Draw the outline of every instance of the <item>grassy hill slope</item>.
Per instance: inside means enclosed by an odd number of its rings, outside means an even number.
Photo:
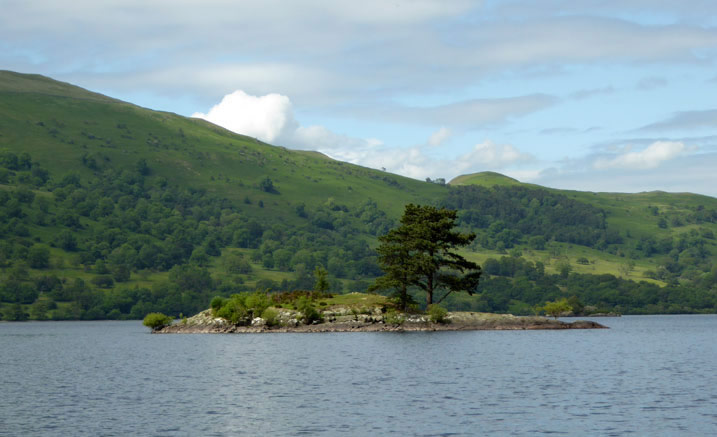
[[[294,151],[268,145],[253,138],[235,134],[202,120],[149,110],[92,93],[76,87],[39,76],[27,76],[9,72],[0,72],[0,147],[29,153],[54,174],[61,175],[73,171],[83,176],[97,171],[84,165],[81,157],[86,156],[96,161],[101,170],[104,165],[127,169],[143,158],[157,175],[166,178],[169,182],[199,188],[234,201],[241,200],[248,195],[265,202],[266,209],[251,211],[258,216],[282,215],[293,199],[316,205],[326,202],[331,197],[344,199],[345,203],[357,203],[371,197],[384,210],[397,214],[405,202],[435,198],[441,190],[436,186],[411,179],[333,160],[315,152]],[[258,184],[268,176],[281,196],[256,191]]]

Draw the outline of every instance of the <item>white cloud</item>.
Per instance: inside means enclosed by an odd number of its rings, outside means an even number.
[[[431,147],[437,147],[444,143],[452,134],[451,130],[445,127],[441,127],[441,128],[434,132],[429,138],[427,144]]]
[[[239,134],[255,137],[263,141],[296,149],[313,150],[329,153],[343,157],[351,157],[355,159],[382,145],[379,140],[356,138],[338,134],[322,126],[301,126],[295,118],[291,101],[287,96],[275,93],[253,97],[240,89],[223,97],[221,102],[212,107],[207,114],[197,112],[191,116],[204,119]]]
[[[507,144],[502,145],[494,143],[493,141],[488,140],[482,143],[476,144],[470,152],[458,158],[455,164],[463,171],[471,168],[494,169],[499,169],[507,167],[511,165],[532,160],[532,156],[521,152],[511,145]]]
[[[294,118],[290,98],[279,94],[270,94],[258,97],[249,95],[243,91],[238,90],[223,97],[220,103],[212,107],[207,114],[196,113],[191,116],[201,118],[223,127],[234,132],[260,139],[267,142],[273,142],[288,132],[291,132],[297,128],[297,124]]]
[[[598,158],[593,165],[594,168],[599,170],[614,169],[652,169],[656,168],[666,161],[673,159],[687,150],[684,142],[668,141],[656,141],[643,150],[635,152],[629,151],[610,158]]]
[[[542,174],[543,170],[532,169],[524,170],[512,170],[512,169],[504,172],[505,175],[513,178],[521,182],[530,183],[539,178]]]
[[[384,144],[379,139],[369,139],[355,138],[335,133],[324,127],[315,125],[306,127],[300,126],[289,136],[285,139],[290,147],[311,150],[315,150],[327,153],[347,153],[359,150],[371,150]]]
[[[0,15],[0,62],[6,68],[32,70],[81,84],[122,93],[143,92],[216,98],[225,90],[238,88],[257,95],[275,91],[291,96],[297,103],[314,105],[361,100],[374,108],[405,92],[415,94],[448,91],[462,91],[495,74],[521,74],[565,64],[632,64],[639,61],[690,62],[714,59],[712,48],[717,44],[717,29],[708,21],[717,7],[711,2],[677,6],[658,1],[673,24],[645,25],[622,9],[640,11],[638,7],[623,7],[616,1],[611,14],[584,2],[541,2],[538,8],[530,2],[495,2],[423,0],[307,1],[255,0],[236,1],[138,0],[74,1],[71,7],[59,0],[37,2],[9,1]],[[699,16],[709,24],[699,25],[679,18],[686,14]]]
[[[383,145],[375,145],[369,148],[338,149],[325,152],[334,158],[374,168],[384,168],[388,171],[416,179],[433,178],[441,177],[447,180],[462,174],[490,170],[506,171],[513,166],[531,162],[533,157],[520,151],[511,145],[500,144],[487,140],[474,146],[470,151],[465,154],[437,159],[430,155],[422,147],[400,148],[394,148]]]
[[[489,140],[477,144],[465,154],[437,159],[427,154],[423,147],[400,148],[387,146],[377,139],[352,137],[336,133],[323,126],[301,126],[295,119],[291,102],[287,95],[269,94],[262,96],[251,96],[240,89],[227,95],[206,114],[195,112],[194,117],[202,118],[234,132],[295,149],[316,150],[336,159],[374,168],[384,168],[388,171],[419,179],[427,177],[442,177],[449,179],[464,173],[486,170],[498,170],[530,161],[534,158],[507,144],[498,144]],[[451,131],[444,127],[432,134],[428,141],[428,150],[442,143],[451,135]]]
[[[698,193],[717,197],[717,174],[714,170],[717,166],[717,154],[713,153],[682,154],[663,163],[660,167],[634,170],[621,168],[598,169],[582,166],[576,162],[546,169],[530,182],[545,186],[564,189],[600,192],[635,192],[661,190],[671,192],[687,192]]]

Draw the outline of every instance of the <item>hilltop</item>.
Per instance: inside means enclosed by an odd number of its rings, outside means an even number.
[[[517,186],[522,184],[521,182],[513,178],[494,172],[487,171],[485,172],[481,172],[458,176],[450,181],[449,185],[455,186],[468,185],[477,185],[489,187],[497,185],[500,186]]]
[[[429,204],[458,209],[461,228],[479,236],[463,255],[484,266],[483,280],[475,297],[458,296],[445,303],[450,307],[463,310],[531,313],[533,306],[562,297],[575,297],[575,303],[607,312],[716,312],[714,257],[717,253],[717,199],[691,194],[653,193],[625,194],[566,191],[525,184],[494,172],[465,175],[445,184],[424,182],[331,159],[319,153],[286,149],[227,131],[205,121],[147,109],[40,76],[0,71],[0,276],[0,310],[7,320],[30,318],[141,318],[151,310],[176,315],[203,310],[212,296],[259,289],[284,290],[312,289],[316,269],[327,271],[332,292],[364,291],[380,272],[374,253],[378,237],[396,225],[406,203]]]

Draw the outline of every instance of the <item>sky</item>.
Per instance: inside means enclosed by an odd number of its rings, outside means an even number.
[[[234,131],[289,148],[319,151],[333,158],[420,179],[453,178],[462,174],[494,170],[522,181],[558,188],[594,191],[635,192],[648,191],[693,192],[717,197],[717,2],[710,0],[516,0],[492,1],[440,0],[202,0],[89,0],[57,1],[0,0],[0,69],[42,74],[149,108],[205,119]]]

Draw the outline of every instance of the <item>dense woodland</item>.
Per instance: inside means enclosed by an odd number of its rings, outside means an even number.
[[[294,213],[304,221],[300,226],[266,225],[243,216],[240,208],[200,190],[183,190],[169,185],[165,180],[151,176],[151,170],[143,160],[130,170],[117,171],[108,166],[103,170],[94,160],[89,163],[97,171],[92,179],[84,180],[72,173],[51,181],[48,173],[28,155],[6,152],[0,155],[1,174],[6,184],[18,184],[17,188],[0,191],[0,257],[5,276],[0,293],[0,301],[10,304],[5,312],[5,319],[24,318],[20,304],[30,305],[29,316],[39,319],[50,316],[57,319],[142,318],[147,312],[159,311],[174,315],[191,313],[205,308],[212,296],[254,289],[243,284],[243,279],[253,271],[249,261],[259,262],[263,268],[294,272],[294,279],[280,282],[261,280],[253,288],[281,290],[310,289],[314,285],[313,272],[318,265],[324,267],[334,279],[333,288],[344,290],[339,278],[353,279],[349,290],[365,291],[369,279],[379,274],[374,252],[360,234],[378,235],[388,230],[394,223],[369,200],[352,212],[345,205],[329,204],[312,211],[299,204]],[[167,271],[169,280],[159,282],[151,288],[123,286],[132,276]],[[228,247],[248,250],[226,254],[222,259],[225,275],[213,279],[207,267]],[[56,273],[70,266],[82,266],[92,279],[68,278]],[[271,190],[269,182],[261,190]]]
[[[318,267],[328,271],[332,292],[364,291],[380,272],[375,253],[364,235],[384,235],[395,223],[370,200],[355,208],[334,202],[312,210],[300,203],[292,213],[303,220],[300,225],[285,225],[246,219],[240,206],[200,190],[182,189],[155,175],[144,160],[138,160],[133,168],[120,170],[101,158],[84,156],[82,164],[94,170],[94,177],[85,180],[73,172],[59,176],[50,173],[29,154],[0,153],[0,180],[6,188],[0,191],[0,264],[4,278],[0,291],[5,320],[138,318],[155,311],[176,315],[193,313],[205,308],[212,297],[257,289],[284,290],[311,289],[314,284],[313,271]],[[489,249],[508,249],[512,254],[484,261],[482,278],[476,296],[455,295],[446,302],[451,309],[527,314],[546,301],[568,296],[576,308],[627,313],[714,312],[717,308],[717,270],[711,264],[705,240],[715,239],[711,233],[694,231],[679,240],[636,239],[633,247],[623,248],[621,234],[607,227],[603,210],[545,190],[521,187],[466,187],[449,188],[442,205],[459,210],[461,227],[478,231],[476,244]],[[559,274],[546,274],[544,263],[525,260],[515,245],[541,250],[551,241],[563,241],[608,251],[623,250],[633,257],[665,255],[664,267],[649,274],[668,283],[666,287],[604,275],[574,274],[569,263],[559,267]],[[245,284],[257,262],[264,268],[293,273],[292,280],[263,279],[250,286]],[[159,272],[165,272],[167,277],[148,286],[126,285],[130,279]],[[684,221],[714,221],[717,213],[701,210]],[[221,273],[209,269],[223,252]],[[81,267],[86,276],[71,275],[69,267]],[[270,179],[256,190],[273,190]]]

